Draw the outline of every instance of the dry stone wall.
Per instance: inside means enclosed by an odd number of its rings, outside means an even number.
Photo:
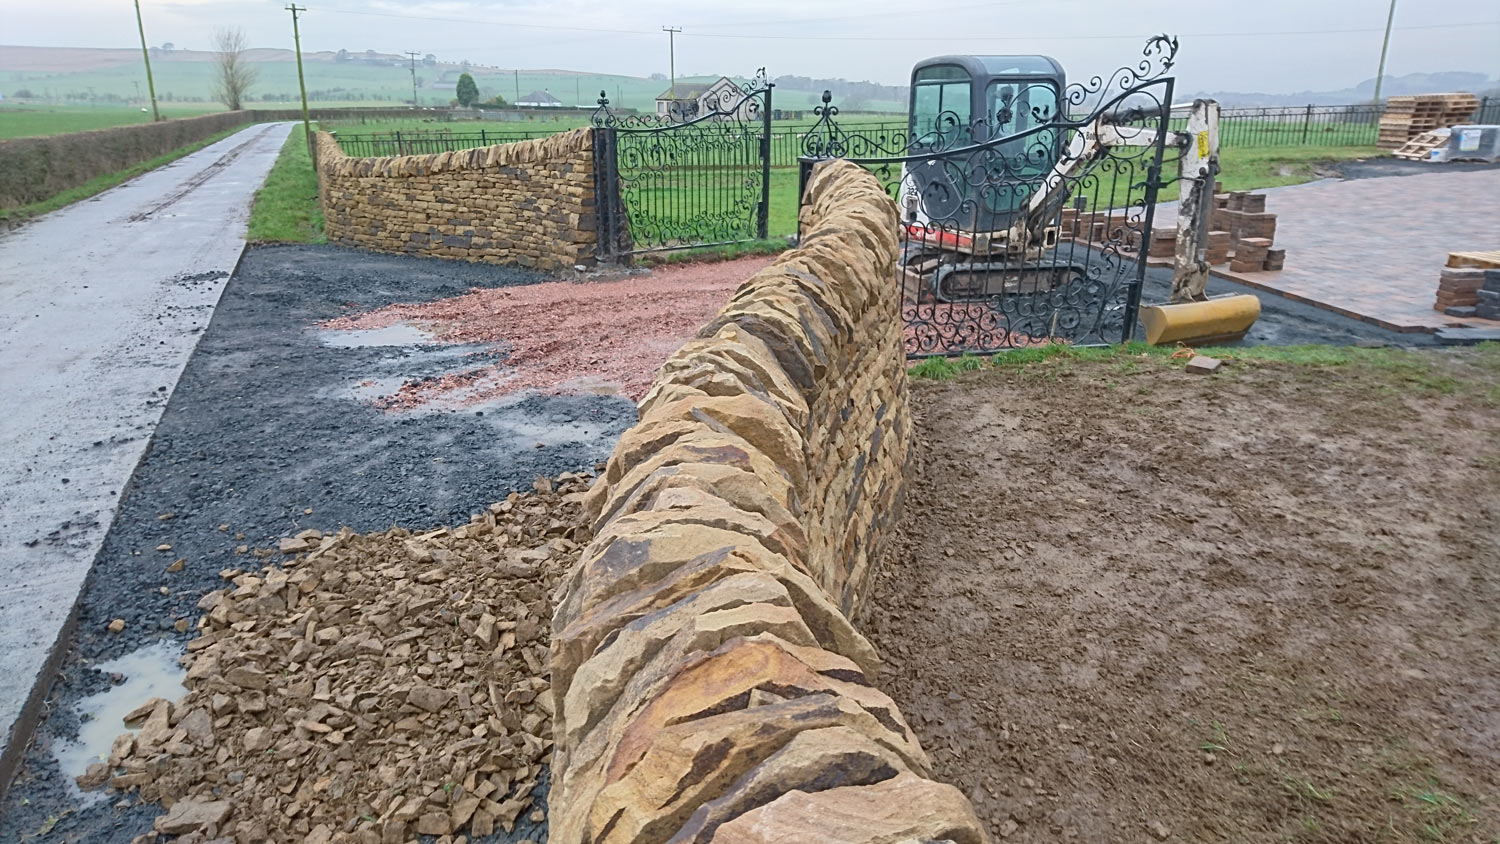
[[[508,264],[546,270],[562,269],[594,260],[596,223],[591,129],[577,129],[547,138],[437,154],[355,159],[345,155],[329,133],[317,133],[318,176],[327,236],[334,243],[379,251]]]
[[[818,842],[985,841],[981,825],[958,790],[929,780],[930,762],[892,700],[871,685],[880,659],[849,619],[871,584],[871,570],[897,517],[912,434],[895,270],[897,211],[870,173],[846,162],[829,162],[815,170],[804,209],[802,244],[744,283],[720,315],[666,363],[585,503],[597,536],[564,581],[553,623],[552,670],[555,747],[549,840],[559,844],[626,842]]]

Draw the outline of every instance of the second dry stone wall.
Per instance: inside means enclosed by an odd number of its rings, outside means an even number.
[[[330,134],[319,131],[317,139],[318,174],[327,238],[334,243],[373,250],[556,270],[594,261],[596,223],[591,129],[577,129],[546,138],[436,154],[354,159],[344,154]]]
[[[967,801],[955,788],[930,780],[930,763],[893,701],[873,686],[879,656],[849,620],[870,586],[872,569],[897,515],[912,433],[895,268],[897,211],[873,177],[853,164],[831,161],[813,173],[804,209],[802,244],[747,281],[717,318],[666,363],[587,501],[597,536],[565,582],[553,623],[552,670],[555,746],[549,839],[556,844],[682,842],[983,842],[986,836]]]

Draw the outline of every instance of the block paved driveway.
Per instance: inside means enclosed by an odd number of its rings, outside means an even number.
[[[1500,249],[1500,169],[1448,169],[1444,165],[1412,164],[1431,171],[1392,177],[1330,180],[1267,190],[1267,211],[1278,215],[1274,247],[1287,249],[1286,267],[1282,272],[1221,273],[1228,265],[1215,267],[1215,274],[1399,331],[1428,331],[1459,323],[1500,328],[1494,321],[1453,318],[1433,309],[1439,273],[1451,251]],[[1174,225],[1175,206],[1160,206],[1155,227]]]
[[[8,779],[37,710],[54,650],[132,474],[243,250],[251,199],[273,164],[292,124],[256,125],[100,195],[41,218],[0,238],[0,392],[8,404],[0,419],[0,573],[0,773]]]

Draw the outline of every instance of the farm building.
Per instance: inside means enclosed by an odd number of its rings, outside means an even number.
[[[564,103],[545,90],[531,92],[521,98],[514,104],[521,107],[563,107]]]
[[[715,103],[720,111],[727,111],[738,103],[742,96],[742,91],[739,86],[727,77],[721,77],[712,82],[680,83],[656,96],[656,113],[660,116],[669,116],[684,120],[689,120],[699,115],[715,111]]]

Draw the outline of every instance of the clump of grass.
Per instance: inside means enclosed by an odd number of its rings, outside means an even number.
[[[250,216],[248,238],[255,242],[322,243],[326,241],[322,209],[319,201],[317,177],[310,158],[304,128],[299,125],[292,129],[264,184],[256,193]]]
[[[769,239],[707,247],[641,254],[635,258],[638,263],[648,266],[725,261],[753,255],[765,255],[778,254],[790,248],[787,240]]]

